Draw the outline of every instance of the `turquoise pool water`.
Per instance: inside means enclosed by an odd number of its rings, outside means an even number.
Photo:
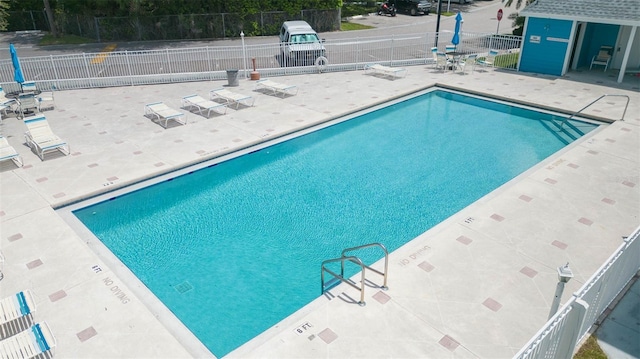
[[[562,148],[580,135],[573,127],[585,134],[598,126],[576,121],[561,126],[567,134],[552,122],[560,123],[562,119],[552,115],[450,92],[434,91],[258,151],[75,211],[75,215],[218,357],[225,355],[291,314],[320,295],[320,265],[323,260],[338,257],[343,248],[381,241],[391,252]],[[365,251],[357,254],[368,264],[380,258],[380,252]]]

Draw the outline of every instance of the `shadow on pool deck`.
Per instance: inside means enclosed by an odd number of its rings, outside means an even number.
[[[557,266],[570,261],[575,277],[568,285],[563,302],[594,273],[626,236],[638,226],[640,209],[640,97],[637,78],[628,78],[620,85],[608,75],[573,73],[567,79],[499,71],[477,72],[465,75],[437,72],[427,66],[412,66],[407,77],[393,81],[351,72],[278,77],[278,82],[299,86],[298,95],[283,99],[254,92],[254,82],[242,79],[235,91],[256,96],[255,106],[208,119],[188,112],[188,125],[165,129],[143,116],[144,104],[160,101],[179,109],[181,96],[197,93],[203,96],[224,83],[203,82],[56,92],[56,109],[44,112],[54,131],[71,145],[71,155],[41,161],[23,143],[24,124],[13,116],[2,120],[1,132],[23,157],[24,167],[0,171],[2,237],[0,243],[4,257],[2,297],[27,288],[34,292],[38,307],[34,319],[48,322],[57,338],[56,358],[88,357],[202,357],[211,355],[137,281],[130,281],[125,267],[109,265],[109,254],[98,252],[83,232],[76,232],[52,208],[155,176],[290,132],[429,87],[436,83],[476,93],[573,112],[606,93],[620,93],[632,97],[625,119],[592,132],[391,254],[388,292],[367,288],[365,308],[323,296],[234,352],[228,357],[302,357],[325,358],[352,357],[424,357],[491,358],[512,356],[544,325],[554,293]],[[623,105],[618,97],[595,104],[584,113],[613,121],[621,117]],[[352,289],[340,286],[331,291],[336,296],[359,297]],[[309,323],[302,335],[294,329]]]

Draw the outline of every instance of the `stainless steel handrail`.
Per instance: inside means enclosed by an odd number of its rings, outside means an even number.
[[[384,290],[388,289],[387,283],[388,263],[388,251],[385,246],[380,243],[371,243],[355,247],[344,249],[341,254],[341,257],[323,261],[321,265],[321,294],[326,291],[324,275],[325,271],[331,274],[336,279],[347,284],[360,291],[361,297],[358,304],[362,306],[366,305],[364,299],[365,277],[365,271],[368,269],[383,276],[384,280],[383,284],[380,288]],[[361,249],[368,248],[371,247],[378,247],[383,250],[385,257],[384,271],[382,272],[363,263],[361,259],[355,256],[347,256],[346,253]],[[344,278],[344,265],[347,260],[361,266],[361,287],[356,286],[352,281]],[[325,267],[327,263],[340,262],[341,266],[341,270],[340,275]]]
[[[359,258],[354,256],[347,256],[349,257],[341,256],[343,257],[331,259],[323,261],[321,267],[321,293],[325,293],[325,288],[324,273],[325,271],[333,275],[334,277],[360,291],[361,295],[360,301],[358,303],[361,307],[366,305],[364,298],[365,268],[367,268]],[[346,260],[353,262],[361,267],[361,287],[356,286],[355,284],[348,280],[344,278],[343,274],[340,275],[336,273],[325,267],[326,264],[340,261],[341,263],[342,270],[344,270],[344,261],[348,261]]]
[[[388,289],[387,284],[388,260],[388,255],[389,255],[388,251],[384,245],[380,243],[371,243],[355,247],[349,248],[343,250],[341,256],[344,257],[346,253],[356,250],[372,247],[378,247],[382,249],[385,255],[384,272],[381,272],[369,266],[363,265],[368,269],[369,269],[378,274],[383,276],[383,284],[380,289],[386,290]],[[344,266],[342,269],[342,273],[344,273]]]
[[[624,122],[624,117],[626,113],[630,99],[631,98],[627,95],[615,94],[604,94],[581,109],[574,113],[568,118],[562,121],[561,129],[563,127],[566,122],[570,120],[584,110],[600,100],[608,96],[617,97],[626,97],[627,101],[622,116],[620,120]]]

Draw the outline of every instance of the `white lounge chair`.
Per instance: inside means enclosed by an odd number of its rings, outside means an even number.
[[[29,290],[25,290],[12,295],[5,298],[0,301],[0,340],[16,334],[28,328],[32,325],[33,315],[36,309],[35,302],[31,293]]]
[[[24,122],[28,130],[25,134],[26,143],[34,150],[41,160],[44,160],[44,155],[49,152],[57,150],[66,155],[70,154],[70,149],[67,143],[53,133],[44,115],[38,115],[30,118],[25,118],[23,122]]]
[[[210,95],[212,100],[220,99],[224,101],[228,105],[235,104],[235,108],[238,109],[241,104],[248,107],[253,106],[255,99],[251,96],[249,96],[233,92],[229,90],[222,88],[210,90]]]
[[[404,68],[396,67],[391,67],[378,64],[374,64],[372,65],[366,65],[364,69],[366,74],[367,73],[377,74],[394,79],[406,76],[408,71]]]
[[[455,52],[457,47],[456,45],[446,45],[445,48],[445,52],[448,53]]]
[[[50,358],[54,356],[52,352],[56,345],[56,340],[46,322],[41,322],[35,324],[29,328],[13,336],[0,341],[0,358],[12,358],[28,359],[37,357],[42,358]]]
[[[590,66],[590,70],[592,69],[593,65],[600,65],[604,66],[604,71],[606,72],[608,68],[611,58],[611,53],[614,49],[610,46],[601,46],[601,47],[597,55],[593,56],[591,62]]]
[[[171,108],[162,102],[158,102],[145,105],[144,110],[145,116],[148,117],[157,122],[166,129],[169,121],[174,121],[185,126],[187,122],[185,115],[181,112],[172,108]]]
[[[14,147],[9,144],[6,138],[0,135],[0,161],[11,160],[19,167],[23,167],[23,162],[21,156],[17,152]]]
[[[200,114],[204,116],[205,110],[207,114],[206,116],[208,119],[211,115],[211,111],[222,115],[226,114],[227,107],[226,104],[222,104],[205,99],[198,95],[194,94],[182,98],[182,108],[196,108]]]
[[[283,98],[287,95],[296,95],[298,90],[296,85],[288,85],[280,83],[267,79],[265,79],[256,81],[255,91],[264,90],[270,91],[272,95],[281,94]]]

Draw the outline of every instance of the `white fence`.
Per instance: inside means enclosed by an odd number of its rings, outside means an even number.
[[[309,73],[362,70],[365,65],[375,63],[396,66],[428,64],[433,61],[431,49],[436,42],[436,33],[421,33],[421,34],[384,37],[370,37],[324,42],[328,64],[320,69],[315,66],[287,66],[283,62],[279,44],[220,47],[206,47],[132,51],[120,51],[101,53],[87,53],[25,58],[20,60],[25,79],[29,81],[36,81],[39,90],[127,86],[194,81],[221,80],[226,78],[226,70],[240,70],[240,76],[248,77],[253,68],[251,59],[255,59],[256,67],[263,77]],[[521,38],[516,36],[472,33],[463,33],[456,52],[477,53],[481,57],[491,49],[497,49],[502,55],[496,59],[495,66],[515,69]],[[0,83],[5,92],[20,91],[19,85],[13,81],[14,68],[9,59],[0,61]],[[443,51],[452,37],[452,33],[439,33],[438,48]]]
[[[514,358],[520,359],[557,358],[572,358],[576,346],[588,333],[590,329],[605,310],[638,272],[640,268],[640,227],[638,227],[624,242],[596,273],[573,296],[517,354]]]

